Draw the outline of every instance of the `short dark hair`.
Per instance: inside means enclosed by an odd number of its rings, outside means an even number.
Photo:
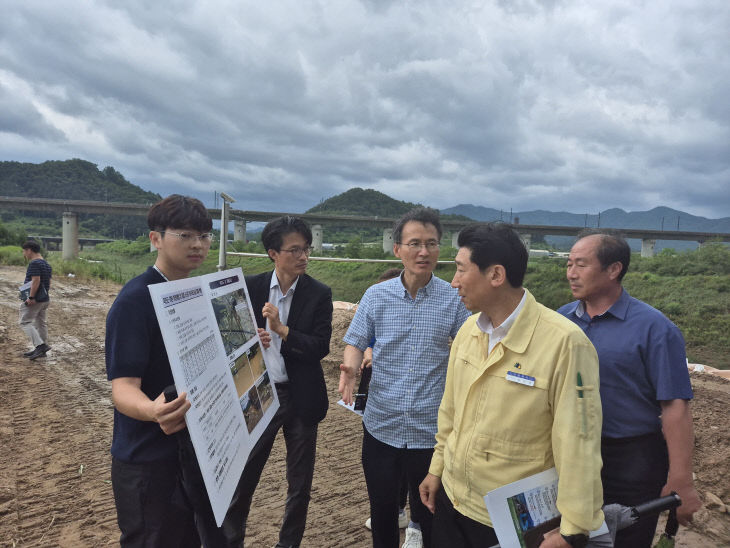
[[[399,268],[390,268],[385,271],[378,277],[377,282],[382,282],[400,276],[403,270]]]
[[[312,234],[311,230],[304,220],[298,217],[286,215],[275,219],[267,223],[262,232],[261,237],[261,241],[267,253],[271,249],[280,252],[284,236],[291,233],[298,233],[303,236],[309,247],[312,242]]]
[[[500,264],[505,268],[507,278],[511,286],[515,288],[521,287],[527,267],[528,255],[527,249],[516,231],[507,223],[476,223],[468,226],[459,232],[458,241],[458,246],[470,249],[471,253],[471,260],[483,273],[489,266]]]
[[[41,248],[39,244],[34,240],[28,240],[22,244],[22,249],[26,250],[27,249],[31,250],[34,253],[40,253]]]
[[[622,269],[618,277],[619,283],[623,279],[630,265],[631,251],[629,244],[621,234],[615,231],[605,230],[588,229],[580,232],[578,236],[578,241],[586,237],[595,235],[600,237],[596,252],[603,271],[605,270],[612,264],[619,261],[622,265]]]
[[[411,210],[403,215],[394,223],[393,232],[393,241],[396,243],[401,243],[402,231],[405,224],[411,221],[419,222],[425,225],[430,224],[436,228],[439,241],[442,236],[442,229],[439,217],[439,213],[436,209],[424,207],[419,207]]]
[[[165,198],[151,207],[148,213],[147,219],[148,227],[153,231],[164,231],[168,228],[187,228],[203,232],[209,232],[212,228],[212,220],[207,209],[200,200],[178,194],[174,194]]]

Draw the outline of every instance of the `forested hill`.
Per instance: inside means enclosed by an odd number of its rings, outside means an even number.
[[[161,195],[146,191],[126,180],[123,175],[109,165],[102,170],[92,163],[78,158],[64,161],[48,161],[38,164],[7,161],[0,162],[0,195],[15,197],[26,197],[140,203],[153,203],[161,199]]]
[[[306,211],[306,213],[315,213],[337,215],[353,215],[391,217],[397,217],[419,205],[414,203],[397,200],[390,197],[383,193],[372,189],[352,188],[344,193],[334,196],[322,202],[316,206]]]
[[[79,159],[62,161],[48,161],[38,164],[4,161],[0,162],[0,195],[14,197],[45,198],[75,200],[119,202],[152,204],[160,200],[161,196],[155,193],[146,191],[125,179],[123,175],[109,166],[100,171],[94,163]],[[91,237],[134,238],[147,232],[146,218],[139,216],[127,216],[80,214],[79,219],[80,234]],[[3,210],[0,214],[3,224],[10,229],[32,235],[61,235],[61,215],[51,213]]]
[[[397,218],[412,209],[423,205],[415,203],[398,200],[378,191],[371,189],[364,189],[356,187],[325,200],[316,206],[306,211],[306,213],[315,213],[337,215],[373,216]],[[456,214],[442,214],[442,219],[450,219],[471,220],[467,216]]]

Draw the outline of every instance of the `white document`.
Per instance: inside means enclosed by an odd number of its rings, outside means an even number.
[[[364,412],[361,410],[355,410],[354,407],[354,402],[351,404],[346,404],[343,399],[340,399],[337,403],[346,409],[360,416],[364,416]]]
[[[558,476],[555,467],[493,490],[483,497],[501,548],[530,548],[539,546],[545,533],[559,526],[560,514],[557,509]],[[598,530],[590,532],[590,538],[609,532],[605,520]]]
[[[178,393],[186,392],[192,406],[186,414],[186,421],[217,524],[221,525],[250,452],[279,407],[278,397],[268,375],[242,270],[238,268],[197,277],[150,285],[149,289],[164,341]]]

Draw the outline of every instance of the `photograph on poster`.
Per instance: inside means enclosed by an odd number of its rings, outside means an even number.
[[[274,400],[273,388],[269,378],[268,372],[265,372],[258,380],[256,384],[263,412],[267,412],[266,411]]]
[[[230,367],[239,398],[242,398],[250,389],[255,384],[259,387],[264,375],[268,384],[268,375],[259,343],[255,342],[252,346],[245,350],[231,363]]]
[[[256,328],[248,310],[248,304],[244,290],[240,288],[234,291],[211,298],[211,302],[225,350],[227,355],[232,355],[235,351],[256,335]]]
[[[231,363],[231,371],[239,399],[243,397],[254,384],[254,377],[252,373],[251,366],[247,354],[244,352]]]
[[[257,389],[254,385],[247,393],[247,397],[246,406],[244,407],[242,401],[242,406],[244,413],[244,417],[249,433],[252,432],[262,417],[264,411],[262,408]]]

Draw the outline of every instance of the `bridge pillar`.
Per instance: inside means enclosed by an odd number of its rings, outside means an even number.
[[[387,254],[393,254],[393,228],[387,228],[383,230],[383,252]]]
[[[241,219],[235,219],[234,222],[234,239],[233,237],[234,242],[246,242],[246,221]]]
[[[72,260],[78,257],[79,248],[78,235],[78,217],[77,213],[69,212],[64,212],[62,216],[62,256],[63,260]]]
[[[323,232],[322,225],[318,224],[312,226],[312,246],[317,254],[322,252],[323,236]]]
[[[531,243],[531,234],[527,233],[529,234],[520,233],[519,235],[525,247],[529,254]]]
[[[650,258],[654,256],[654,251],[656,240],[650,239],[642,239],[641,256],[643,258]]]
[[[460,232],[461,231],[456,231],[452,232],[452,238],[451,245],[454,249],[458,248],[458,239]]]

